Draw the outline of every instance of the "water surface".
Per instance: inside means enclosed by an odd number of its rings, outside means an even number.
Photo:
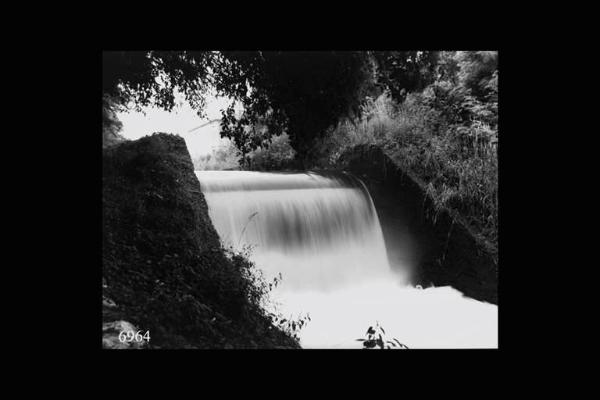
[[[409,284],[413,265],[390,266],[379,219],[367,190],[359,180],[347,174],[291,173],[275,173],[240,171],[195,171],[207,202],[211,219],[224,244],[239,249],[252,245],[251,258],[269,280],[281,273],[283,279],[271,295],[284,315],[293,317],[309,313],[312,319],[300,333],[301,345],[306,348],[358,348],[362,345],[356,339],[364,336],[366,329],[377,321],[384,327],[389,338],[395,337],[411,348],[497,348],[497,306],[464,297],[455,289],[448,287],[417,289]]]

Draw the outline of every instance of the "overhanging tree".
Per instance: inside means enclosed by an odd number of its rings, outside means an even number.
[[[223,52],[227,66],[219,70],[217,86],[224,94],[228,94],[243,105],[244,113],[241,118],[233,117],[233,107],[224,112],[222,124],[223,135],[242,141],[245,133],[243,127],[260,123],[268,127],[268,136],[279,135],[284,131],[288,133],[292,145],[302,158],[306,158],[309,149],[314,139],[322,136],[328,127],[336,123],[340,117],[358,114],[365,95],[374,89],[373,66],[369,57],[363,52]],[[235,91],[230,90],[231,85],[239,82],[240,75],[247,85]],[[255,148],[263,143],[256,141],[251,145]]]
[[[203,115],[206,94],[210,87],[216,88],[218,94],[232,98],[243,106],[243,114],[236,115],[234,104],[222,113],[221,136],[232,138],[244,155],[258,147],[267,147],[271,137],[287,132],[292,146],[302,161],[310,158],[309,150],[315,139],[321,137],[329,127],[336,124],[340,118],[358,116],[366,96],[385,87],[400,96],[408,91],[420,89],[428,80],[426,74],[434,57],[433,52],[356,52],[342,51],[300,52],[262,51],[242,52],[192,52],[186,51],[166,52],[151,51],[147,52],[108,52],[103,55],[103,90],[117,105],[139,108],[151,105],[170,111],[175,106],[174,95],[175,90],[182,92],[191,106]],[[268,127],[259,133],[253,128],[259,125]]]

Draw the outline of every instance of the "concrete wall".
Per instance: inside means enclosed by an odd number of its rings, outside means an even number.
[[[399,168],[378,146],[360,145],[346,152],[340,159],[340,167],[354,174],[363,180],[369,189],[380,217],[386,243],[391,250],[387,252],[393,264],[394,248],[410,248],[409,261],[416,264],[415,282],[427,285],[433,283],[436,287],[449,285],[461,291],[467,296],[483,301],[498,304],[497,286],[498,278],[498,254],[496,249],[468,227],[461,217],[451,210],[444,209],[436,212],[432,199],[427,195],[422,182]],[[408,247],[403,238],[409,238],[415,242]]]

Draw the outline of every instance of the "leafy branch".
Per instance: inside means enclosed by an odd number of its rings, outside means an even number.
[[[391,340],[386,340],[384,329],[377,321],[374,329],[373,326],[369,326],[369,327],[365,333],[366,337],[357,339],[355,340],[363,342],[363,349],[372,349],[378,347],[381,349],[408,349],[408,347],[395,338]]]

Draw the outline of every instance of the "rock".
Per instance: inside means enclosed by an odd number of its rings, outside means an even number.
[[[116,321],[104,323],[102,328],[103,332],[102,345],[103,349],[141,349],[147,346],[146,339],[139,342],[134,341],[128,342],[121,342],[119,339],[119,333],[125,331],[131,331],[135,333],[139,330],[134,325],[124,320],[119,321]]]

